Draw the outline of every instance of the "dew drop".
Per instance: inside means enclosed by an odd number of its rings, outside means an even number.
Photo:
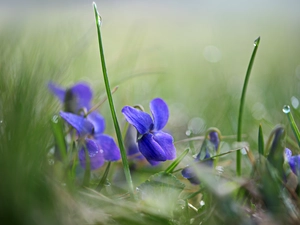
[[[103,149],[100,149],[100,153],[103,153],[104,152]]]
[[[58,123],[58,115],[54,115],[52,118],[52,120],[54,123]]]
[[[54,166],[54,162],[55,163],[53,159],[49,159],[48,162],[48,164],[52,166],[53,164]]]
[[[260,37],[258,37],[254,42],[254,46],[258,46],[260,39]]]
[[[202,208],[205,204],[205,203],[202,199],[199,203]]]
[[[286,112],[286,114],[290,113],[290,106],[288,105],[284,105],[283,109],[282,109],[285,114]]]
[[[297,109],[299,105],[299,100],[294,96],[292,96],[291,99],[291,101],[293,108]]]
[[[186,136],[190,136],[192,134],[191,130],[187,130],[186,132]]]

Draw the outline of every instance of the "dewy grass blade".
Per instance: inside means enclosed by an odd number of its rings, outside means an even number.
[[[95,2],[94,1],[93,6],[95,15],[95,19],[97,28],[98,39],[99,45],[100,56],[102,67],[103,76],[108,100],[113,121],[117,137],[121,155],[125,176],[129,187],[129,191],[133,196],[133,185],[128,162],[126,152],[123,141],[122,136],[115,109],[112,96],[108,77],[107,72],[105,60],[103,46],[102,42],[100,26],[101,26],[101,18],[98,12],[97,7]]]
[[[286,105],[283,108],[283,112],[287,115],[291,126],[294,134],[297,140],[299,148],[300,146],[300,133],[293,116],[290,109],[290,106]]]
[[[242,119],[244,106],[246,93],[247,87],[249,80],[251,72],[256,54],[260,41],[260,37],[258,37],[254,42],[254,47],[247,70],[244,82],[242,93],[240,101],[239,115],[238,119],[237,138],[237,142],[241,142],[242,132]],[[236,156],[236,170],[237,176],[240,176],[241,174],[241,151],[237,151]]]

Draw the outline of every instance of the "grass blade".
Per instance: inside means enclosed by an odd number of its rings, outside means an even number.
[[[247,87],[249,80],[251,72],[256,54],[260,41],[260,37],[258,37],[254,42],[254,47],[250,60],[247,70],[244,82],[242,93],[240,101],[239,115],[238,119],[237,138],[237,142],[241,142],[242,132],[242,119],[244,106],[246,93]],[[236,170],[237,176],[240,176],[241,174],[241,151],[237,151],[236,156]]]
[[[300,133],[295,121],[292,114],[290,110],[290,106],[286,105],[283,107],[283,111],[287,116],[288,118],[294,134],[297,140],[298,144],[299,148],[300,146]]]
[[[188,154],[189,150],[190,149],[186,149],[171,165],[164,171],[167,173],[172,173],[174,170],[186,155]]]
[[[100,56],[102,67],[103,76],[109,104],[112,117],[117,137],[123,164],[123,169],[125,174],[126,180],[128,184],[129,191],[133,196],[133,185],[128,162],[126,152],[124,145],[120,128],[116,114],[116,111],[114,105],[110,87],[105,61],[104,52],[101,35],[101,28],[100,30],[101,22],[101,18],[98,12],[97,7],[95,2],[94,1],[93,5],[97,30],[100,55]]]

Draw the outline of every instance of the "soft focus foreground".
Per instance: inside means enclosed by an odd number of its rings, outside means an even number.
[[[173,224],[220,224],[228,223],[249,224],[279,221],[296,223],[298,219],[298,197],[293,180],[283,167],[283,153],[278,157],[274,152],[283,152],[287,146],[298,156],[299,149],[285,114],[281,110],[284,104],[290,104],[297,123],[299,119],[300,50],[299,13],[299,3],[295,2],[283,5],[279,1],[243,3],[236,1],[228,5],[217,3],[192,1],[186,2],[173,1],[144,3],[132,1],[124,2],[98,3],[98,8],[103,19],[102,34],[108,70],[112,88],[118,85],[118,90],[113,94],[118,118],[125,131],[125,119],[121,112],[123,106],[140,104],[149,112],[149,102],[157,96],[167,101],[170,113],[168,124],[164,129],[174,137],[178,157],[189,147],[189,152],[173,172],[189,164],[200,181],[200,186],[193,185],[183,178],[180,171],[170,174],[162,173],[172,162],[164,162],[152,168],[145,160],[129,160],[137,201],[128,199],[126,184],[120,161],[112,163],[108,177],[100,191],[97,187],[108,163],[92,173],[89,188],[81,186],[85,171],[78,166],[75,178],[70,184],[61,161],[48,156],[54,142],[50,120],[62,109],[60,104],[49,92],[47,85],[50,80],[64,87],[70,87],[80,80],[89,83],[94,92],[93,106],[105,99],[105,89],[101,72],[92,2],[78,1],[76,3],[56,5],[52,3],[41,5],[1,3],[0,90],[0,168],[2,180],[0,186],[0,211],[3,224]],[[259,158],[258,125],[262,125],[268,157],[261,157],[256,167],[246,153],[242,157],[242,177],[237,179],[235,175],[235,152],[219,157],[218,162],[214,162],[217,173],[210,167],[201,164],[194,166],[192,155],[198,155],[204,139],[186,142],[186,138],[204,136],[208,128],[217,127],[223,135],[220,154],[240,147],[235,143],[236,138],[239,101],[244,79],[254,40],[258,35],[262,38],[249,83],[243,119],[243,146],[247,145],[255,158]],[[106,133],[116,138],[107,101],[99,108],[106,121]],[[268,137],[273,129],[274,137],[268,145]],[[279,123],[286,126],[283,131],[281,127],[273,128]]]

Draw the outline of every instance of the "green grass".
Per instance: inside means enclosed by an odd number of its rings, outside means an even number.
[[[162,214],[147,206],[147,202],[128,202],[122,172],[121,163],[112,163],[109,176],[112,186],[105,186],[100,194],[89,190],[76,187],[69,189],[64,186],[59,161],[54,168],[48,162],[47,153],[54,141],[49,120],[61,107],[45,87],[49,79],[68,87],[80,79],[90,83],[95,93],[95,104],[105,96],[105,87],[102,77],[92,8],[91,4],[80,8],[63,9],[58,11],[38,9],[38,15],[23,18],[18,22],[8,20],[0,25],[0,52],[0,125],[0,220],[6,224],[171,224],[175,221],[181,224],[189,224],[189,217],[210,224],[218,224],[225,222],[249,223],[248,214],[239,209],[241,201],[235,187],[243,183],[245,195],[257,197],[251,191],[252,180],[235,180],[235,152],[220,158],[219,163],[225,167],[224,175],[231,177],[232,181],[210,179],[211,172],[203,170],[199,175],[205,182],[203,199],[208,203],[197,212],[185,207],[184,197],[199,190],[181,178],[180,173],[174,173],[187,186],[177,202],[173,216]],[[136,14],[131,11],[131,4],[115,7],[110,4],[101,7],[97,5],[103,18],[102,35],[111,87],[119,86],[118,91],[113,94],[117,116],[122,123],[121,108],[125,105],[142,104],[148,112],[148,102],[156,96],[166,100],[170,108],[170,120],[167,127],[173,134],[176,141],[187,138],[185,133],[192,118],[199,117],[206,123],[198,135],[204,135],[207,128],[216,127],[225,135],[235,135],[237,131],[238,108],[244,77],[255,38],[260,35],[262,39],[249,82],[244,112],[243,127],[243,141],[247,141],[253,154],[258,157],[258,128],[261,123],[265,141],[277,123],[288,125],[288,120],[282,112],[283,105],[291,103],[291,96],[299,97],[299,76],[295,71],[300,62],[298,41],[300,37],[295,20],[290,15],[282,19],[271,13],[269,19],[264,19],[264,13],[260,12],[257,18],[249,18],[237,13],[222,17],[225,12],[213,16],[208,12],[198,15],[198,6],[192,11],[188,6],[179,10],[174,4],[166,14],[158,12],[157,5],[153,5],[153,14],[146,13],[147,6],[138,5]],[[134,186],[138,186],[154,173],[171,164],[167,162],[160,168],[144,168],[132,174]],[[260,177],[263,187],[277,183],[272,166],[263,162],[256,172],[265,172],[265,180]],[[207,62],[202,53],[207,45],[215,45],[222,53],[221,61],[216,63]],[[267,204],[278,206],[270,209],[276,212],[280,209],[287,214],[294,210],[281,209],[280,201],[270,199],[279,192],[277,188],[270,192],[254,188],[265,194]],[[106,132],[116,138],[107,101],[100,110],[108,122]],[[250,178],[251,164],[247,156],[242,155],[243,178]],[[233,149],[234,139],[224,139],[223,152]],[[191,145],[186,142],[176,145],[179,155]],[[104,167],[92,176],[96,181],[104,172]],[[190,153],[177,168],[181,168],[192,158]],[[287,135],[294,140],[292,129],[287,125]],[[296,124],[299,119],[299,110],[294,108]],[[300,150],[287,142],[295,154]],[[193,141],[197,151],[202,142]],[[196,198],[189,203],[199,206]],[[288,220],[280,214],[277,219]],[[118,181],[121,187],[113,187]],[[221,184],[222,190],[214,188]]]

